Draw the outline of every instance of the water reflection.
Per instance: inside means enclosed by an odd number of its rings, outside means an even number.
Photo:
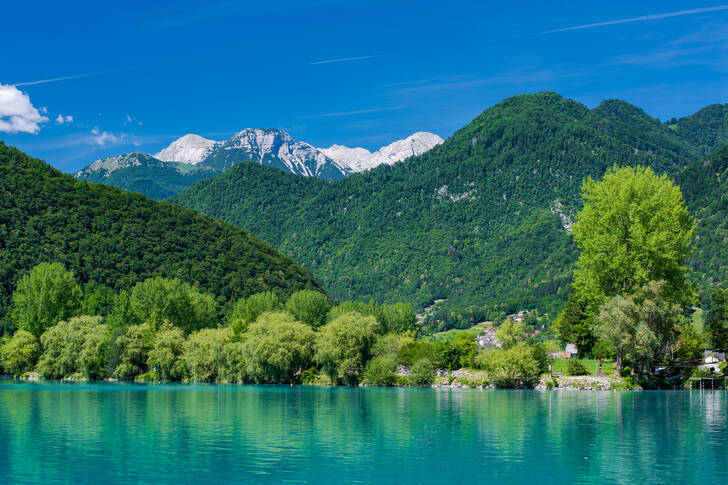
[[[111,384],[72,385],[2,382],[0,386],[0,483],[252,483],[478,483],[494,480],[526,480],[544,483],[691,483],[728,477],[723,464],[726,454],[726,395],[724,391],[680,392],[455,391],[204,385],[155,386]]]

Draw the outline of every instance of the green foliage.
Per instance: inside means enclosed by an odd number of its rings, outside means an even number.
[[[376,339],[376,320],[370,316],[364,316],[358,313],[347,313],[320,328],[316,338],[315,360],[323,369],[332,380],[349,384],[356,384],[364,370],[365,366],[371,355],[372,347]]]
[[[331,303],[328,297],[320,292],[309,290],[302,290],[293,293],[286,303],[285,307],[287,312],[291,314],[296,320],[316,328],[322,325],[326,322],[327,315],[331,307]]]
[[[261,383],[277,383],[294,382],[296,374],[311,366],[313,355],[314,333],[310,326],[297,322],[289,315],[279,312],[263,313],[256,321],[252,323],[243,337],[242,346],[248,362],[248,373],[253,381]]]
[[[388,304],[378,305],[375,310],[375,315],[380,327],[380,333],[386,333],[390,332],[399,333],[415,329],[416,317],[411,305],[400,302],[392,304]]]
[[[237,338],[247,330],[249,324],[256,320],[262,314],[266,312],[273,312],[281,309],[281,304],[277,295],[272,292],[263,292],[252,295],[247,298],[241,298],[235,304],[230,319],[230,326]]]
[[[549,366],[549,350],[547,342],[539,342],[532,345],[531,349],[533,358],[537,362],[539,371],[540,375],[541,374],[548,372]]]
[[[19,330],[8,340],[0,346],[0,364],[4,370],[16,376],[32,370],[38,358],[40,351],[37,339],[31,333],[24,330]]]
[[[59,263],[41,263],[36,266],[18,282],[17,288],[13,295],[13,314],[20,329],[28,331],[38,338],[47,330],[62,320],[66,320],[78,314],[81,306],[82,292],[75,280],[73,273],[68,271]]]
[[[508,349],[524,342],[526,337],[525,326],[523,322],[517,322],[512,319],[506,319],[497,330],[495,334],[496,338],[501,342],[502,348]]]
[[[199,330],[190,334],[184,343],[182,359],[187,370],[187,374],[190,380],[198,382],[213,382],[223,379],[227,363],[226,355],[227,345],[231,343],[232,331],[228,328],[212,329],[208,328]]]
[[[113,373],[115,377],[124,380],[130,380],[146,372],[149,353],[151,349],[151,339],[152,333],[149,324],[145,324],[132,325],[125,327],[114,341],[114,346],[118,354],[118,363],[114,368]]]
[[[689,249],[694,223],[686,208],[680,189],[664,175],[658,177],[651,168],[627,167],[619,168],[615,166],[606,173],[600,182],[589,178],[582,187],[584,205],[573,226],[573,235],[581,251],[574,274],[574,292],[594,310],[608,299],[617,295],[629,295],[651,280],[665,280],[665,297],[672,301],[690,302],[690,290],[685,277],[686,271],[684,261]]]
[[[67,321],[60,322],[44,332],[40,339],[43,351],[38,362],[37,370],[42,377],[56,379],[80,372],[92,378],[98,378],[101,374],[103,367],[103,344],[105,340],[106,330],[99,317],[80,316],[72,318]]]
[[[728,349],[728,289],[718,289],[712,294],[710,309],[706,317],[705,327],[709,337],[711,345],[722,350]]]
[[[181,358],[185,341],[183,331],[179,328],[174,326],[165,320],[155,335],[148,355],[147,366],[154,371],[159,380],[176,380],[181,379],[184,375],[185,368],[184,363]]]
[[[170,279],[155,277],[136,284],[132,290],[130,298],[130,306],[137,323],[146,321],[153,325],[155,321],[167,320],[179,327],[186,333],[200,329],[212,327],[217,325],[219,318],[215,301],[212,295],[200,293],[197,289],[177,279]]]
[[[427,387],[433,384],[436,374],[436,369],[434,364],[427,358],[420,358],[413,364],[407,377],[408,384],[413,387]]]
[[[378,356],[373,358],[367,363],[366,368],[362,376],[362,383],[371,386],[391,386],[395,384],[396,380],[397,361],[395,357],[386,355],[384,356]]]
[[[554,323],[554,329],[562,343],[574,343],[582,354],[590,354],[596,341],[596,337],[593,326],[593,317],[587,313],[587,304],[572,293],[563,310],[559,315]]]
[[[671,352],[679,333],[681,327],[686,322],[681,305],[671,301],[666,289],[667,285],[663,282],[650,282],[646,285],[636,289],[633,295],[627,297],[617,296],[607,301],[602,307],[597,318],[597,332],[600,338],[612,343],[617,348],[617,366],[615,371],[619,376],[621,369],[621,358],[623,357],[632,364],[640,376],[650,363],[657,361]]]
[[[591,375],[591,373],[584,364],[580,361],[576,359],[570,359],[567,364],[566,375],[573,376],[582,376]]]
[[[21,277],[40,262],[57,261],[75,274],[81,285],[93,281],[118,291],[155,276],[179,279],[227,301],[264,291],[272,291],[286,296],[299,289],[314,289],[318,287],[309,272],[247,231],[200,215],[172,204],[156,202],[140,195],[105,186],[79,181],[0,142],[0,289],[0,310],[8,309],[11,294]],[[55,316],[50,312],[43,312],[54,320],[67,319],[70,315]],[[75,304],[76,296],[68,302]]]
[[[485,370],[491,383],[498,388],[531,388],[537,384],[540,376],[539,363],[534,357],[530,348],[522,342],[508,349],[495,349],[486,351],[480,354],[477,359],[479,366]]]
[[[81,314],[86,315],[106,315],[110,313],[114,304],[115,292],[110,287],[97,283],[94,281],[88,281],[83,288],[83,300],[81,310]]]
[[[694,326],[690,323],[683,323],[679,330],[679,335],[675,347],[674,357],[678,360],[688,360],[700,358],[703,354],[704,344],[703,340]]]

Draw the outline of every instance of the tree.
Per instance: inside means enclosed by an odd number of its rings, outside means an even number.
[[[154,323],[149,319],[152,315],[156,316],[155,320],[159,323],[166,320],[181,328],[186,334],[202,328],[208,328],[216,326],[218,321],[218,313],[216,304],[212,295],[202,293],[194,287],[177,279],[170,279],[157,277],[148,279],[135,285],[131,292],[130,305],[133,314],[138,322],[148,321]]]
[[[182,378],[184,374],[184,364],[181,358],[185,341],[183,332],[180,328],[173,326],[170,322],[164,321],[155,335],[148,355],[147,366],[154,371],[161,380],[176,380]]]
[[[18,328],[28,331],[38,339],[47,330],[62,320],[66,320],[78,314],[81,307],[82,292],[74,277],[73,273],[67,271],[61,263],[41,263],[36,266],[18,282],[17,288],[13,295],[13,314],[18,324]]]
[[[386,304],[379,306],[376,310],[375,315],[380,325],[380,333],[386,333],[390,332],[399,333],[414,329],[416,321],[416,316],[411,305],[399,302],[392,304]]]
[[[349,313],[341,316],[324,326],[319,330],[316,340],[315,360],[334,382],[344,382],[348,384],[355,384],[364,370],[365,366],[371,355],[372,347],[376,339],[376,331],[377,325],[374,317],[362,315],[358,313]]]
[[[572,232],[580,250],[573,286],[576,296],[586,302],[591,313],[596,314],[599,308],[607,299],[620,295],[629,295],[652,280],[665,281],[665,295],[669,301],[686,303],[692,300],[692,292],[686,280],[684,261],[689,249],[693,230],[695,225],[685,205],[681,191],[666,175],[656,175],[651,168],[614,167],[607,171],[602,181],[587,179],[582,186],[583,208],[577,216]]]
[[[706,328],[711,345],[722,350],[728,349],[728,289],[717,289],[712,295],[710,308],[706,317]]]
[[[5,370],[16,376],[20,376],[25,372],[32,370],[37,360],[40,350],[37,339],[29,332],[24,330],[18,330],[0,349],[0,363]]]
[[[105,341],[106,329],[101,323],[101,317],[80,316],[72,318],[67,321],[62,321],[45,331],[41,337],[43,352],[38,362],[38,373],[45,378],[59,379],[75,373],[83,372],[90,378],[98,378],[101,374],[103,355],[100,345]]]
[[[525,327],[523,322],[517,322],[514,320],[509,318],[504,321],[498,329],[495,334],[496,337],[501,343],[502,348],[507,349],[525,341]]]
[[[118,364],[114,369],[114,375],[120,379],[131,379],[146,372],[149,352],[151,348],[151,337],[153,333],[148,323],[132,325],[123,329],[120,334],[115,340],[114,345],[118,352]]]
[[[310,367],[313,355],[314,333],[311,327],[296,321],[288,314],[280,312],[263,313],[255,322],[251,324],[242,341],[243,352],[247,357],[247,371],[253,380],[260,383],[281,383],[294,382],[297,373],[304,369]]]
[[[562,343],[574,343],[577,347],[581,355],[590,354],[596,342],[596,338],[593,327],[593,317],[587,313],[587,306],[585,301],[578,299],[573,292],[563,310],[559,315],[554,323],[554,329]]]
[[[221,379],[225,373],[226,361],[226,346],[232,339],[232,330],[227,328],[219,329],[201,329],[189,335],[185,343],[182,358],[190,379],[199,382],[213,382]]]
[[[658,360],[660,355],[666,355],[670,353],[679,334],[680,328],[685,322],[681,305],[669,300],[666,294],[666,282],[650,282],[646,285],[639,288],[631,295],[626,297],[618,295],[608,301],[603,305],[597,318],[597,332],[601,338],[612,343],[617,348],[617,356],[614,374],[620,375],[625,357],[640,375],[652,361]]]
[[[521,343],[507,349],[495,349],[487,351],[479,355],[477,361],[486,372],[491,383],[498,388],[531,388],[538,382],[540,375],[539,363],[535,359],[531,350],[525,343]]]
[[[316,328],[325,324],[327,315],[331,307],[331,302],[327,296],[316,291],[310,290],[301,290],[292,294],[286,303],[286,311],[292,315],[296,320]]]
[[[276,311],[281,308],[281,304],[277,295],[272,292],[262,292],[252,295],[247,298],[241,298],[235,304],[230,319],[230,326],[237,337],[243,334],[247,329],[248,325],[257,319],[262,313]]]
[[[681,325],[679,336],[676,343],[674,357],[678,360],[687,360],[699,358],[703,355],[704,344],[702,339],[696,328],[689,321]]]

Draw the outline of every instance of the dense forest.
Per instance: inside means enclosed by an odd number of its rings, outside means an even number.
[[[157,276],[175,278],[194,285],[224,302],[262,291],[272,291],[285,296],[302,289],[317,289],[318,285],[309,272],[246,230],[199,215],[193,211],[165,202],[156,202],[143,196],[102,185],[79,181],[0,142],[0,310],[6,326],[11,295],[21,277],[40,262],[59,262],[72,271],[82,284],[98,285],[115,290],[129,289],[140,281]]]
[[[663,123],[626,102],[607,100],[593,110],[553,93],[515,96],[491,107],[441,145],[424,154],[393,166],[384,166],[334,182],[299,177],[252,164],[240,164],[214,179],[205,180],[169,200],[249,229],[308,267],[333,297],[388,301],[407,301],[421,309],[437,299],[447,299],[439,316],[445,326],[465,326],[497,314],[528,308],[555,315],[566,300],[577,251],[567,232],[580,204],[578,192],[584,178],[601,176],[612,165],[644,165],[674,177],[728,133],[728,120],[719,121],[723,107],[710,107],[690,117]],[[710,130],[697,128],[702,123],[710,123]],[[703,249],[718,255],[718,249]]]

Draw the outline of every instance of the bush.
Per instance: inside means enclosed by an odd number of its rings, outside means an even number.
[[[395,358],[391,356],[381,356],[371,359],[367,365],[364,373],[362,377],[362,381],[365,385],[374,386],[390,386],[394,385],[396,378],[397,363]]]
[[[590,371],[587,368],[583,363],[575,359],[571,359],[567,362],[566,375],[571,376],[580,376],[591,375]]]
[[[498,388],[531,388],[538,382],[540,377],[539,364],[534,358],[530,348],[522,343],[508,349],[495,349],[483,353],[478,356],[477,361],[483,369],[485,369],[491,383]]]
[[[423,358],[418,360],[413,364],[407,377],[408,385],[415,387],[426,387],[431,386],[434,381],[436,374],[436,369],[433,363],[429,359]]]
[[[40,349],[37,340],[30,332],[23,330],[19,330],[15,335],[0,348],[0,361],[4,369],[8,372],[16,376],[20,376],[24,373],[32,370],[38,357]]]

